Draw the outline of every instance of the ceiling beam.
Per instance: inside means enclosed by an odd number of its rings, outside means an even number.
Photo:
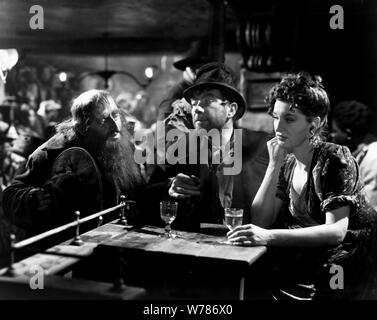
[[[178,54],[185,53],[188,49],[191,41],[199,39],[190,39],[174,40],[166,38],[112,38],[106,39],[102,38],[74,40],[70,39],[42,38],[44,39],[23,37],[8,39],[0,39],[0,47],[7,48],[15,48],[22,52],[53,53],[70,54],[120,54],[124,55],[131,54],[147,54],[166,53]],[[236,45],[234,32],[226,36],[226,52],[233,52],[238,50]]]

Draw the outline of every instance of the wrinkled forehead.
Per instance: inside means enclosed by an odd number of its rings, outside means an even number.
[[[103,103],[98,103],[94,108],[93,113],[94,117],[98,117],[109,114],[115,110],[119,109],[119,108],[112,97],[108,97]]]
[[[224,95],[223,94],[219,89],[211,88],[203,88],[194,91],[192,96],[194,99],[197,98],[203,98],[207,96],[212,96],[216,97],[220,99],[224,99]]]

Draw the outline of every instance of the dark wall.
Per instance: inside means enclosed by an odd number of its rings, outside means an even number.
[[[350,0],[332,1],[328,0],[290,1],[273,1],[256,2],[232,1],[233,7],[237,13],[239,21],[259,21],[265,19],[275,21],[275,41],[274,54],[278,55],[284,52],[289,52],[291,62],[289,66],[277,66],[278,71],[298,71],[303,70],[320,75],[329,94],[332,106],[344,99],[356,99],[372,107],[376,115],[377,105],[377,7],[377,1],[371,0]],[[329,22],[333,15],[329,12],[332,5],[341,5],[344,10],[344,29],[331,30]]]
[[[295,47],[295,70],[304,69],[322,75],[325,83],[331,95],[331,99],[333,103],[343,99],[357,98],[370,105],[373,101],[374,89],[376,82],[376,69],[375,48],[376,44],[374,23],[375,13],[372,9],[372,3],[358,1],[360,3],[344,4],[344,30],[334,30],[329,27],[329,19],[333,15],[329,13],[330,3],[314,6],[313,10],[307,9],[297,13],[297,37]]]
[[[314,11],[307,10],[304,14],[298,16],[298,34],[296,50],[295,70],[303,69],[320,74],[329,93],[332,106],[343,100],[356,99],[370,106],[374,111],[374,118],[376,119],[377,100],[376,102],[377,73],[376,46],[377,42],[376,33],[376,1],[355,1],[342,4],[344,11],[344,30],[334,30],[330,28],[329,23],[331,15],[329,10],[331,2],[316,6]]]

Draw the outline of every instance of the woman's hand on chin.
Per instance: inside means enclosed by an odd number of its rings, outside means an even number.
[[[270,163],[272,163],[276,164],[280,166],[283,162],[287,154],[287,152],[286,148],[282,145],[277,137],[273,138],[267,142],[267,146],[270,160]]]
[[[265,229],[252,224],[248,224],[246,225],[239,226],[232,230],[227,233],[228,241],[233,244],[249,246],[269,245],[272,239],[273,235],[271,230]]]

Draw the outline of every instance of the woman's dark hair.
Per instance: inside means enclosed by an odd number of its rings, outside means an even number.
[[[296,74],[288,74],[282,78],[281,82],[272,87],[266,99],[268,106],[268,113],[272,115],[276,100],[278,100],[291,104],[291,108],[295,108],[301,111],[306,116],[308,121],[312,121],[315,117],[319,117],[322,120],[320,125],[313,134],[313,140],[323,140],[325,135],[325,130],[327,123],[327,116],[329,112],[330,106],[328,95],[323,86],[321,77],[317,76],[312,76],[306,72],[300,72]]]

